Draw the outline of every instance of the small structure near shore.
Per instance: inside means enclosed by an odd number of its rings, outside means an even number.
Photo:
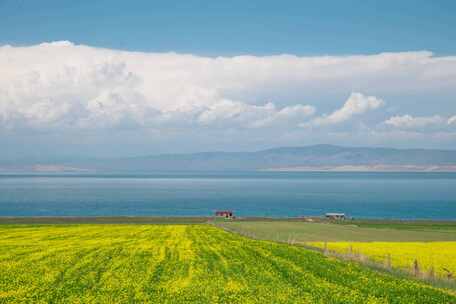
[[[217,211],[215,212],[215,216],[220,218],[233,219],[234,217],[234,215],[232,211],[227,210],[223,210],[221,211]]]
[[[343,213],[326,213],[325,216],[327,219],[334,220],[345,220],[346,218],[345,214]]]

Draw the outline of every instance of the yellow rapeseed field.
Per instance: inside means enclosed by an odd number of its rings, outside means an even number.
[[[371,303],[404,303],[456,303],[456,297],[448,292],[414,281],[370,270],[357,264],[326,257],[320,253],[289,245],[249,239],[230,233],[209,225],[108,225],[28,226],[0,226],[0,303],[211,303]]]
[[[331,242],[327,243],[319,242],[309,242],[308,245],[324,248],[326,246],[329,250],[344,254],[362,254],[379,263],[387,263],[391,262],[391,266],[407,270],[414,271],[415,261],[417,261],[419,271],[424,275],[432,273],[443,278],[451,272],[455,277],[456,273],[456,242]]]

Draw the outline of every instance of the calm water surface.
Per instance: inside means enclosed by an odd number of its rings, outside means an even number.
[[[287,216],[320,215],[326,212],[344,212],[353,217],[390,218],[456,219],[456,173],[265,173],[249,173],[162,174],[152,175],[124,175],[60,176],[56,175],[40,176],[22,176],[0,175],[0,216],[106,216],[129,215],[182,216],[211,215],[216,209],[232,209],[239,216]]]

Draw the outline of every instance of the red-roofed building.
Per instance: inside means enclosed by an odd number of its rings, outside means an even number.
[[[222,210],[224,211],[216,211],[215,214],[216,217],[221,217],[229,219],[232,219],[234,216],[232,211]]]

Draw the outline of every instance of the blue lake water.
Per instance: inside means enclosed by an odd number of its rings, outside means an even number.
[[[312,215],[321,215],[327,212],[343,212],[356,218],[447,219],[456,219],[456,173],[304,173],[254,172],[252,173],[228,173],[133,175],[60,176],[56,175],[40,176],[35,175],[29,176],[0,175],[0,216],[117,216],[121,215],[138,216],[200,216],[212,215],[216,209],[230,209],[240,216],[271,216],[278,217]]]

